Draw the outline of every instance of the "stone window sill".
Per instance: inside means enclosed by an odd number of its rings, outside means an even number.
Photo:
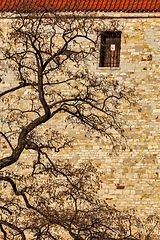
[[[118,67],[98,67],[97,70],[120,70],[122,68]]]

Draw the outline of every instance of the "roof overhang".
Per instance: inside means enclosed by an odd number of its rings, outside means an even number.
[[[149,12],[140,13],[142,12],[136,13],[117,12],[73,12],[68,12],[52,13],[20,13],[22,14],[16,13],[9,13],[1,12],[0,15],[0,19],[9,19],[13,18],[13,19],[17,18],[21,16],[25,17],[29,16],[35,18],[36,18],[42,14],[44,14],[44,16],[45,18],[50,17],[55,17],[55,15],[61,16],[63,19],[63,17],[71,18],[73,17],[80,18],[107,19],[112,19],[131,18],[160,18],[160,12],[153,12],[147,13]]]

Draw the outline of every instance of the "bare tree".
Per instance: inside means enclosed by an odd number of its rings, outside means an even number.
[[[71,239],[79,240],[86,239],[141,239],[136,231],[132,229],[132,220],[129,214],[122,213],[108,206],[106,202],[97,199],[96,194],[100,187],[99,171],[90,163],[85,163],[74,166],[66,159],[55,161],[53,153],[58,152],[71,144],[73,139],[57,131],[52,125],[60,115],[68,125],[83,125],[86,131],[96,131],[104,137],[108,138],[114,147],[123,136],[122,117],[120,106],[123,101],[130,101],[133,93],[116,81],[107,79],[103,76],[96,76],[84,67],[86,62],[97,57],[99,36],[104,28],[103,21],[99,27],[98,31],[95,22],[91,19],[79,19],[74,16],[67,18],[63,16],[45,14],[37,15],[31,15],[21,16],[12,22],[6,38],[4,38],[1,50],[1,71],[3,72],[1,85],[5,79],[5,70],[13,74],[13,85],[0,93],[2,107],[0,114],[1,128],[0,132],[6,154],[0,161],[1,176],[0,174],[2,194],[0,200],[1,217],[0,222],[0,229],[5,239],[68,239],[62,235],[67,233]],[[23,165],[19,165],[19,159],[23,157],[25,163],[32,152],[33,158],[33,166],[22,175]],[[17,167],[18,172],[12,171],[8,167],[13,164]],[[147,240],[153,231],[149,231]],[[4,60],[7,65],[2,65]]]
[[[1,216],[0,223],[1,231],[5,239],[67,239],[84,240],[88,239],[120,240],[124,239],[133,240],[149,240],[153,239],[155,240],[159,238],[159,220],[158,216],[149,216],[145,222],[141,222],[133,213],[117,211],[115,208],[108,206],[106,201],[97,199],[95,195],[100,186],[97,169],[90,163],[82,164],[75,168],[68,162],[54,162],[53,167],[49,164],[45,166],[43,163],[37,162],[38,168],[32,175],[24,176],[19,176],[8,172],[8,176],[0,176],[0,179],[3,183],[3,194],[0,200]],[[39,177],[45,182],[40,182]],[[28,183],[30,178],[31,184]]]
[[[68,19],[64,18],[63,21],[58,16],[50,17],[43,14],[40,18],[31,16],[22,17],[12,24],[11,30],[8,34],[8,42],[3,44],[8,46],[1,50],[10,70],[15,72],[17,82],[19,80],[19,85],[0,93],[1,98],[6,104],[8,100],[8,108],[4,107],[1,111],[6,111],[5,117],[0,120],[6,123],[8,128],[7,135],[4,131],[0,134],[5,138],[11,149],[11,155],[0,160],[0,169],[16,162],[25,148],[35,148],[37,145],[34,140],[33,131],[39,126],[46,123],[60,113],[66,113],[67,119],[78,124],[82,124],[87,128],[95,130],[108,137],[112,142],[113,146],[116,139],[112,133],[113,129],[122,136],[121,117],[118,107],[124,99],[128,99],[128,91],[123,87],[119,86],[118,82],[114,81],[105,81],[104,77],[97,77],[92,74],[89,74],[87,69],[80,70],[79,66],[84,66],[85,61],[96,55],[98,39],[100,34],[94,26],[94,21],[90,20],[79,20],[74,17]],[[10,105],[11,95],[20,89],[24,90],[28,89],[28,96],[15,96],[15,100],[12,99],[12,106]],[[21,109],[22,102],[27,102],[28,109]],[[11,136],[15,139],[15,147],[10,140]],[[31,113],[38,116],[31,119],[30,117]],[[56,147],[52,144],[50,144],[51,149]]]

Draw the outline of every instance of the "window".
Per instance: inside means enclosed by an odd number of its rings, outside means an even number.
[[[107,31],[101,34],[101,41],[100,58],[100,67],[119,67],[120,63],[120,56],[121,38],[121,32],[119,31],[115,32],[111,31]]]

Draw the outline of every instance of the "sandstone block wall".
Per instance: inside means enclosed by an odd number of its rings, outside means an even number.
[[[58,116],[55,124],[51,122],[51,125],[72,137],[76,137],[72,148],[67,148],[55,154],[54,158],[61,159],[69,159],[74,162],[77,161],[86,161],[90,160],[104,171],[102,178],[102,188],[99,192],[99,196],[107,199],[109,204],[114,204],[120,209],[128,207],[135,208],[143,214],[148,214],[156,212],[160,215],[160,68],[160,18],[156,17],[136,17],[138,18],[131,17],[123,18],[123,14],[115,20],[120,22],[122,34],[121,43],[120,68],[99,68],[99,59],[91,59],[86,65],[90,71],[98,75],[102,74],[111,79],[115,79],[125,85],[135,89],[137,102],[135,106],[123,106],[123,112],[126,119],[125,132],[127,144],[125,151],[119,146],[117,146],[117,154],[111,150],[111,146],[108,144],[96,134],[93,136],[89,135],[85,136],[84,128],[67,128],[67,131],[64,126],[58,123]],[[14,84],[12,80],[13,73],[9,72],[6,76],[4,83],[0,83],[0,91],[6,89]],[[34,157],[31,152],[30,157],[23,155],[20,160],[27,168]],[[1,142],[0,157],[4,157],[5,147],[3,140]],[[5,29],[8,23],[8,19],[1,19],[1,26]],[[18,95],[23,93],[17,90]],[[105,20],[107,24],[111,20]],[[27,165],[24,160],[28,159]]]

